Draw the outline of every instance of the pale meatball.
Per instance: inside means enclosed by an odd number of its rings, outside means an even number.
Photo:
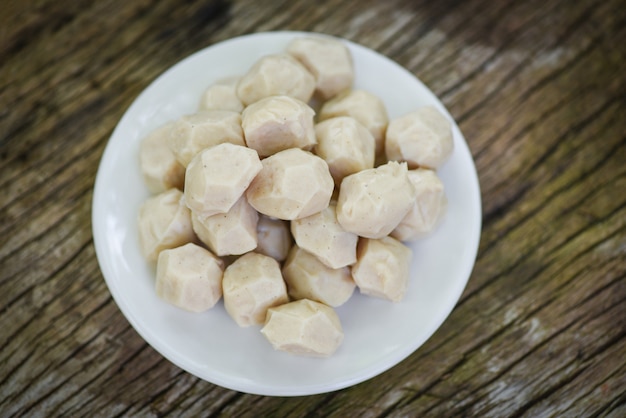
[[[297,355],[317,357],[327,357],[333,354],[342,343],[344,335],[339,318],[332,308],[321,303],[304,299],[268,309],[266,322],[261,331],[275,349]]]
[[[337,205],[337,219],[341,226],[348,231],[367,238],[381,238],[392,232],[406,215],[414,203],[416,192],[408,177],[406,163],[390,162],[377,168],[365,170],[345,177],[341,185]]]
[[[241,116],[238,112],[223,110],[211,110],[183,116],[174,123],[171,133],[170,145],[173,152],[176,157],[181,164],[186,167],[190,162],[200,151],[222,143],[230,143],[243,146],[245,145],[241,123]]]
[[[291,221],[291,232],[298,246],[308,251],[318,257],[322,263],[331,268],[336,269],[353,264],[356,260],[356,249],[358,237],[356,234],[346,231],[338,222],[336,212],[336,204],[332,201],[328,207],[313,215],[296,220]]]
[[[238,76],[226,79],[220,80],[207,88],[202,95],[199,106],[199,110],[226,110],[238,112],[242,111],[244,107],[236,92],[236,88],[239,81]]]
[[[174,123],[168,123],[154,130],[141,141],[139,154],[140,160],[140,166],[144,179],[149,191],[154,194],[163,192],[171,188],[177,188],[182,190],[184,182],[185,168],[178,162],[169,145],[171,129]]]
[[[352,278],[349,266],[336,269],[330,268],[324,264],[315,256],[297,246],[293,246],[285,263],[282,272],[287,285],[289,295],[294,299],[311,299],[333,307],[339,306],[345,303],[352,295],[356,286]]]
[[[380,154],[384,150],[385,132],[389,120],[386,108],[382,100],[369,92],[362,90],[351,90],[338,95],[324,104],[319,113],[319,119],[320,121],[339,116],[350,116],[354,118],[369,130],[376,142],[376,155]]]
[[[402,241],[409,241],[417,239],[426,235],[434,229],[444,216],[447,208],[447,200],[444,190],[444,185],[434,171],[427,169],[408,170],[408,176],[416,191],[416,198],[412,208],[390,235]]]
[[[257,244],[257,231],[258,213],[247,202],[244,195],[238,199],[238,200],[227,213],[214,215],[206,218],[199,217],[193,210],[191,216],[193,228],[200,240],[204,243],[215,253],[219,256],[234,255],[243,254],[256,248]]]
[[[211,308],[218,302],[222,295],[222,288],[223,262],[209,251],[192,243],[183,246],[163,251],[159,254],[156,272],[156,289],[157,295],[167,302],[185,310],[193,312],[202,312]]]
[[[225,143],[206,149],[201,152],[192,160],[187,168],[184,192],[187,206],[201,217],[207,217],[215,214],[228,212],[235,203],[243,194],[257,174],[263,167],[257,153],[253,150],[243,146]]]
[[[374,167],[375,155],[375,140],[369,131],[355,119],[351,117],[342,116],[329,119],[319,123],[314,127],[318,143],[315,147],[315,153],[327,162],[332,176],[338,186],[345,176]]]
[[[156,261],[159,253],[163,250],[177,247],[195,240],[195,235],[192,227],[189,210],[184,202],[183,193],[177,189],[169,189],[169,190],[150,198],[140,207],[138,221],[140,246],[143,254],[149,261]]]
[[[352,276],[361,293],[372,296],[398,302],[403,299],[407,289],[409,277],[410,265],[412,254],[410,249],[399,241],[391,237],[385,237],[381,239],[360,239],[358,247],[358,261],[352,268]]]
[[[256,252],[269,256],[280,262],[285,260],[292,245],[292,238],[290,232],[288,223],[285,221],[268,217],[264,215],[260,215],[257,225],[257,245]]]
[[[323,100],[327,100],[339,93],[350,88],[354,80],[354,71],[352,59],[350,52],[346,45],[340,41],[332,38],[312,37],[295,39],[288,45],[287,50],[290,54],[297,58],[314,76],[316,80],[316,92]]]
[[[258,101],[246,108],[242,114],[242,126],[247,146],[257,151],[262,158],[286,149],[293,148],[311,149],[316,143],[314,124],[314,111],[306,103],[288,96],[272,96]]]
[[[434,107],[427,106],[395,119],[390,122],[386,133],[385,152],[389,160],[407,161],[409,168],[416,168],[420,167],[436,169],[442,165],[450,156],[454,148],[451,123],[445,116]]]
[[[266,56],[257,61],[238,83],[237,90],[238,97],[246,106],[264,98],[277,95],[286,95],[308,103],[315,89],[315,78],[299,61],[287,54],[275,54]]]
[[[288,220],[297,219],[311,215],[320,211],[328,205],[334,188],[334,184],[326,162],[321,158],[300,149],[295,148],[282,151],[262,160],[263,169],[258,173],[246,192],[249,203],[260,213],[279,219]]]
[[[264,324],[268,308],[289,302],[285,284],[277,261],[270,257],[252,252],[246,254],[239,258],[226,268],[222,283],[225,309],[240,327]]]

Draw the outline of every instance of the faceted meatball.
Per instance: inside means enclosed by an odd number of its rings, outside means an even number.
[[[369,131],[355,119],[351,117],[335,117],[319,123],[314,127],[318,143],[315,147],[315,153],[327,162],[335,183],[339,185],[345,176],[374,167],[375,153],[375,140]]]
[[[344,267],[336,269],[327,267],[315,256],[297,246],[293,246],[282,270],[287,286],[289,295],[294,299],[311,299],[335,307],[342,305],[351,297],[356,286],[351,276],[350,267]]]
[[[434,107],[426,106],[399,118],[392,120],[387,128],[385,148],[386,154],[389,160],[407,161],[409,168],[416,168],[420,167],[434,169],[440,167],[449,157],[453,150],[453,139],[451,125],[447,118]]]
[[[397,302],[403,299],[408,285],[410,264],[412,255],[411,250],[399,241],[391,237],[385,237],[381,239],[360,239],[358,246],[358,261],[352,268],[352,276],[361,293],[372,296]]]
[[[306,103],[288,96],[272,96],[258,101],[246,108],[242,114],[242,126],[247,146],[257,151],[262,158],[290,148],[300,148],[308,150],[312,148],[316,142],[313,118],[315,113]]]
[[[278,219],[274,219],[260,214],[257,226],[257,245],[256,252],[269,256],[280,262],[285,259],[292,245],[292,238],[290,232],[288,222]]]
[[[353,264],[356,260],[356,249],[358,237],[356,234],[346,231],[338,222],[336,212],[336,204],[332,201],[328,207],[313,215],[296,220],[291,221],[291,228],[292,234],[298,246],[317,256],[322,263],[331,268],[335,269]]]
[[[182,191],[176,189],[171,189],[148,199],[140,208],[138,221],[140,246],[143,254],[149,261],[156,261],[159,253],[163,250],[177,247],[195,240],[195,235],[191,223],[190,212],[184,203]]]
[[[337,218],[341,226],[348,231],[367,238],[382,238],[394,230],[406,215],[414,203],[416,192],[408,177],[406,163],[391,162],[373,169],[364,170],[358,173],[345,177],[341,185],[337,205]]]
[[[173,123],[168,123],[158,128],[153,131],[141,141],[140,148],[140,167],[145,181],[148,188],[151,193],[160,193],[174,187],[182,190],[184,182],[185,168],[178,162],[169,145],[170,139],[170,135]]]
[[[236,88],[240,78],[234,77],[219,81],[208,87],[202,95],[199,106],[199,110],[226,110],[238,112],[242,111],[244,107],[237,95]]]
[[[389,120],[385,106],[381,99],[368,92],[361,90],[351,90],[338,95],[324,104],[321,109],[319,115],[320,121],[339,116],[350,116],[354,118],[370,131],[376,142],[376,155],[380,154],[384,149],[385,132]]]
[[[410,241],[425,236],[433,230],[443,217],[447,208],[447,199],[444,192],[444,185],[434,171],[426,169],[408,170],[408,176],[416,191],[416,198],[411,209],[397,227],[392,231],[391,235],[396,238],[402,241]]]
[[[184,116],[177,120],[172,128],[170,144],[171,148],[179,162],[186,167],[196,154],[205,149],[223,143],[230,143],[243,146],[245,145],[241,123],[241,115],[237,112],[222,110],[210,110]]]
[[[328,206],[334,187],[333,180],[330,174],[327,163],[322,159],[310,153],[296,148],[282,151],[262,160],[263,169],[259,172],[247,190],[246,195],[250,204],[261,213],[272,217],[287,220],[299,219],[316,213]]]
[[[246,106],[264,98],[277,95],[286,95],[306,102],[310,100],[315,88],[315,78],[299,61],[287,54],[277,54],[266,56],[257,61],[248,72],[240,80],[237,87],[237,95]]]
[[[270,257],[252,252],[246,254],[239,258],[226,268],[222,283],[225,309],[240,327],[263,324],[266,318],[266,313],[268,309],[288,302],[286,287],[277,261]]]
[[[213,252],[220,256],[243,254],[256,248],[257,244],[257,231],[258,213],[247,202],[243,195],[228,212],[224,214],[218,214],[205,218],[199,217],[193,210],[191,216],[193,228],[196,233],[202,242],[206,244]]]
[[[275,349],[299,355],[318,357],[327,357],[333,354],[343,341],[344,334],[338,317],[333,309],[321,303],[304,299],[268,309],[266,322],[261,331]]]
[[[225,143],[201,151],[190,163],[186,172],[185,191],[186,205],[201,217],[207,217],[215,214],[227,212],[243,194],[262,167],[261,161],[255,151],[243,146]]]
[[[158,296],[169,303],[191,312],[203,312],[213,307],[222,296],[222,286],[223,262],[207,250],[192,243],[172,249],[164,250],[159,254],[156,273],[156,291]]]
[[[323,100],[327,100],[339,93],[350,88],[354,79],[354,72],[352,60],[349,49],[340,41],[332,38],[312,37],[295,39],[287,46],[287,51],[301,62],[314,76],[316,80],[316,92]]]

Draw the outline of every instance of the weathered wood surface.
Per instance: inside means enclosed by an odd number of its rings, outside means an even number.
[[[438,1],[419,0],[282,2],[264,1],[22,1],[4,0],[0,8],[0,416],[115,416],[119,415],[232,416],[626,416],[626,37],[626,5],[620,0]],[[421,78],[444,102],[463,130],[476,162],[482,189],[484,223],[478,260],[462,299],[447,321],[425,345],[396,367],[362,384],[333,393],[307,397],[273,398],[236,393],[204,382],[170,364],[143,341],[124,318],[108,292],[95,258],[90,219],[92,193],[97,165],[112,130],[131,102],[154,78],[182,58],[213,43],[245,33],[284,29],[316,31],[345,37],[387,55]]]

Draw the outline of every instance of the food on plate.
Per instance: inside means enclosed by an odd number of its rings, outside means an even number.
[[[244,146],[224,143],[206,149],[198,153],[191,161],[186,171],[186,175],[184,192],[187,206],[199,216],[206,217],[221,213],[226,213],[243,194],[257,174],[263,167],[257,153],[253,150]]]
[[[358,237],[356,234],[347,231],[338,223],[336,212],[336,202],[331,202],[328,206],[319,212],[310,216],[291,221],[291,232],[298,246],[316,256],[322,263],[331,268],[336,269],[353,264],[356,260],[356,249]]]
[[[315,113],[306,103],[285,95],[282,96],[273,96],[262,99],[246,107],[242,114],[242,126],[247,146],[257,151],[262,158],[290,148],[301,148],[309,151],[316,143],[313,118]]]
[[[398,302],[404,297],[408,284],[410,263],[412,255],[411,249],[399,241],[389,236],[378,239],[360,239],[358,246],[358,259],[352,268],[352,276],[361,293],[372,296]]]
[[[446,117],[433,106],[425,106],[401,117],[393,119],[388,125],[386,134],[385,151],[389,160],[407,161],[409,168],[413,169],[418,167],[436,169],[442,165],[449,157],[453,150],[453,140],[451,124]]]
[[[157,295],[166,301],[182,309],[193,312],[203,312],[213,307],[222,296],[222,289],[223,261],[205,249],[193,243],[189,243],[179,247],[161,251],[158,257],[156,272],[156,289]]]
[[[258,213],[248,203],[245,196],[241,196],[228,212],[207,217],[200,217],[193,210],[191,216],[193,229],[201,241],[218,256],[239,255],[255,249],[257,245],[257,231]]]
[[[232,77],[220,80],[211,85],[204,91],[199,104],[199,110],[227,110],[237,112],[241,112],[244,107],[236,93],[236,88],[239,81],[239,77]]]
[[[362,90],[348,90],[340,94],[323,104],[319,113],[319,120],[323,121],[327,119],[339,116],[348,116],[352,117],[361,123],[365,128],[369,130],[376,142],[376,155],[380,154],[384,151],[385,132],[389,119],[385,105],[381,99],[369,92]]]
[[[295,245],[291,250],[282,270],[283,275],[287,285],[288,293],[292,299],[311,299],[333,307],[342,306],[351,296],[356,286],[351,276],[350,268],[347,266],[335,269],[328,267],[312,254]]]
[[[154,194],[163,192],[173,187],[183,190],[185,169],[178,161],[169,146],[170,134],[173,124],[174,123],[170,122],[157,128],[149,134],[141,141],[139,154],[140,158],[140,166],[144,179],[149,191]]]
[[[249,202],[256,210],[265,215],[284,220],[292,220],[308,216],[318,212],[328,206],[334,187],[334,183],[329,171],[327,163],[319,157],[298,148],[292,148],[277,153],[262,160],[263,167],[249,186],[246,195]]]
[[[386,236],[394,230],[406,215],[414,203],[416,192],[408,177],[406,163],[391,161],[386,164],[372,169],[368,169],[345,177],[341,184],[337,205],[337,218],[341,226],[346,230],[363,237],[376,239]]]
[[[264,324],[268,308],[289,302],[285,283],[283,279],[278,262],[270,257],[253,252],[249,252],[239,258],[226,268],[224,272],[222,284],[223,289],[224,305],[228,313],[240,327]]]
[[[278,219],[268,217],[264,215],[259,215],[259,219],[257,225],[257,243],[256,252],[269,256],[280,262],[285,260],[292,245],[292,236],[291,236],[288,222]]]
[[[444,185],[433,170],[421,169],[409,170],[407,174],[416,191],[416,197],[412,207],[405,217],[400,223],[391,233],[392,236],[401,241],[413,241],[428,234],[434,229],[444,216],[447,208],[447,200],[444,190]]]
[[[316,81],[316,92],[323,100],[327,100],[339,93],[351,87],[354,79],[354,72],[352,58],[348,49],[342,42],[331,38],[314,37],[301,37],[293,40],[287,47],[287,52],[299,60],[313,75]]]
[[[318,142],[315,148],[315,153],[326,161],[336,185],[340,185],[345,176],[374,167],[375,157],[375,139],[368,130],[355,119],[351,117],[341,116],[339,117],[331,118],[319,123],[315,127],[315,134]]]
[[[267,319],[261,331],[275,349],[288,352],[293,354],[320,357],[328,357],[335,352],[343,340],[344,335],[339,318],[332,308],[324,304],[307,299],[303,299],[268,309]]]
[[[263,57],[253,65],[250,69],[240,80],[237,87],[237,95],[244,105],[249,105],[266,97],[278,95],[286,95],[307,103],[312,96],[316,85],[314,76],[297,60],[286,53],[268,55]]]
[[[230,143],[238,145],[245,146],[241,124],[241,116],[239,112],[224,110],[209,110],[183,116],[174,123],[171,133],[170,145],[173,152],[176,157],[181,164],[186,167],[195,155],[206,148],[223,143]]]
[[[161,193],[146,200],[139,209],[138,223],[139,231],[139,243],[144,257],[151,261],[156,261],[159,253],[163,250],[177,247],[193,241],[195,237],[191,223],[189,208],[184,203],[183,194],[180,190],[173,188]]]
[[[151,193],[161,193],[145,201],[139,212],[139,234],[141,249],[148,261],[157,261],[156,293],[164,300],[187,311],[202,312],[212,308],[223,295],[225,310],[240,327],[263,325],[261,331],[275,349],[299,355],[325,357],[335,352],[345,336],[334,308],[348,302],[357,286],[362,294],[398,302],[406,295],[412,253],[402,242],[420,238],[432,232],[447,211],[445,188],[435,171],[453,152],[451,123],[433,107],[423,107],[390,122],[384,102],[372,93],[353,88],[354,70],[349,50],[342,42],[323,37],[293,39],[284,53],[263,56],[240,78],[228,78],[212,83],[201,96],[198,113],[186,115],[151,132],[140,144],[140,168]],[[320,109],[316,125],[314,107]]]

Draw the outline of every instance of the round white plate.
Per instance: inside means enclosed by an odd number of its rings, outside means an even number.
[[[98,261],[110,291],[123,314],[142,337],[168,360],[196,376],[223,387],[254,394],[282,396],[306,395],[327,392],[350,386],[377,375],[400,362],[422,345],[437,329],[455,306],[471,273],[477,252],[481,226],[481,206],[478,179],[469,149],[457,125],[453,124],[455,151],[439,172],[449,201],[446,219],[431,236],[412,245],[414,256],[408,293],[403,301],[397,304],[356,294],[337,310],[345,332],[344,342],[332,357],[323,359],[299,357],[274,350],[260,332],[260,327],[239,328],[225,311],[221,302],[212,309],[202,314],[189,313],[167,304],[156,296],[154,284],[154,268],[143,259],[138,245],[137,216],[139,207],[149,195],[139,170],[138,151],[140,140],[152,130],[170,120],[195,111],[203,90],[215,80],[244,73],[260,56],[283,51],[292,38],[314,34],[291,32],[274,32],[244,36],[216,44],[188,57],[161,75],[135,100],[116,127],[103,155],[95,183],[92,218],[94,239]],[[452,120],[440,101],[414,76],[392,61],[367,48],[345,41],[353,55],[356,74],[355,87],[367,90],[383,99],[391,119],[425,105],[434,105]]]

